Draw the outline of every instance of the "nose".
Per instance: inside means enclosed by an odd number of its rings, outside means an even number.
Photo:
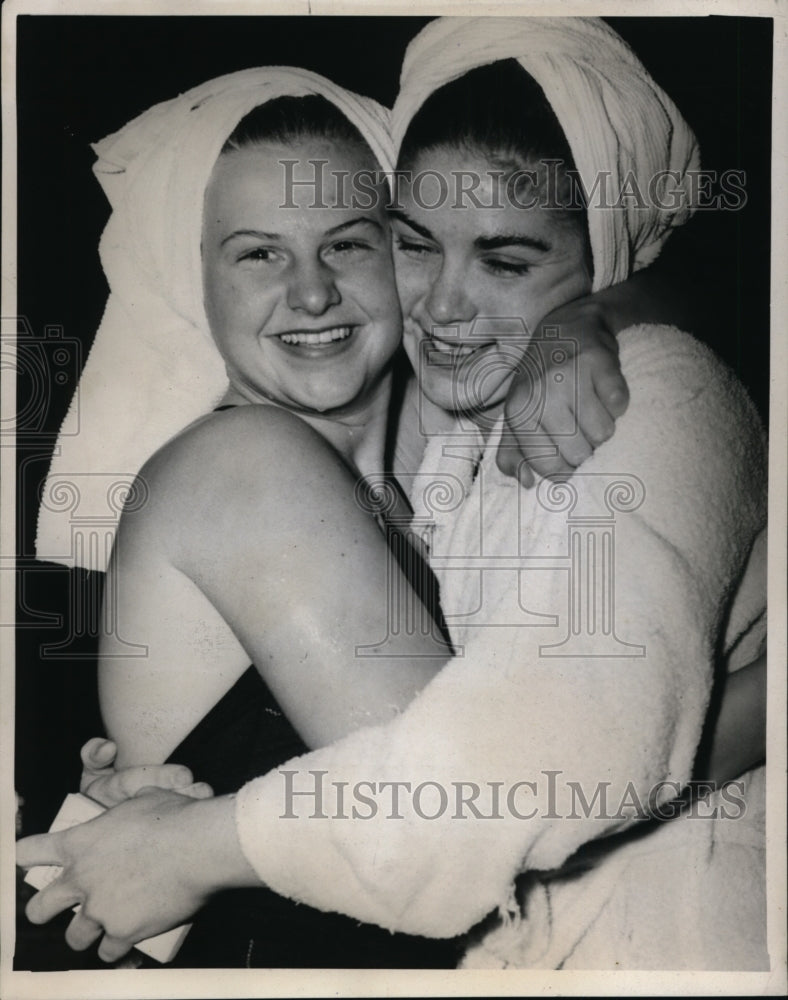
[[[425,302],[426,307],[430,317],[435,324],[440,326],[468,322],[473,319],[475,313],[471,299],[468,293],[467,276],[465,268],[451,264],[444,259],[439,272],[430,286]]]
[[[293,311],[300,311],[317,316],[321,315],[332,306],[341,303],[341,297],[331,269],[319,260],[294,264],[289,277],[287,293],[287,304]]]

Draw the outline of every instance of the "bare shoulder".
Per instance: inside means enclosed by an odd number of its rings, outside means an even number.
[[[333,448],[315,431],[296,415],[273,406],[246,405],[208,416],[194,423],[169,442],[147,462],[141,473],[151,481],[176,489],[200,489],[204,484],[223,491],[235,484],[251,482],[261,486],[270,483],[272,487],[283,480],[302,475],[310,462],[338,462],[339,458]]]
[[[181,548],[181,540],[188,540],[209,529],[214,536],[236,531],[240,520],[246,520],[252,510],[259,516],[270,512],[278,515],[299,496],[304,480],[316,476],[342,475],[344,467],[337,453],[318,433],[297,416],[275,407],[250,405],[208,415],[171,440],[148,461],[139,474],[148,501],[141,512],[133,514],[134,524],[151,539],[157,538],[168,550]],[[131,518],[124,516],[128,532]]]

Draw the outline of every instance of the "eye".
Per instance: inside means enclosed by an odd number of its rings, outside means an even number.
[[[328,248],[329,252],[334,252],[343,254],[374,249],[370,243],[360,239],[357,238],[353,239],[343,239],[333,244]]]
[[[238,261],[248,261],[253,262],[268,263],[278,259],[278,255],[276,251],[271,248],[262,246],[256,246],[242,252],[238,256]]]
[[[408,256],[415,258],[422,257],[437,252],[431,245],[404,236],[398,235],[395,238],[395,245],[397,250]]]
[[[515,261],[495,257],[491,258],[484,258],[483,263],[486,268],[494,274],[509,276],[521,276],[529,273],[531,269],[530,263],[523,261]]]

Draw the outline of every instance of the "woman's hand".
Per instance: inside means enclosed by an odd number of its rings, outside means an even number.
[[[526,349],[520,375],[515,376],[504,407],[504,429],[497,455],[497,464],[504,473],[517,478],[525,488],[534,485],[534,472],[541,476],[570,474],[592,454],[594,449],[613,435],[616,418],[624,413],[629,402],[628,388],[620,370],[615,327],[609,321],[610,311],[599,294],[567,304],[545,318]]]
[[[63,867],[62,874],[30,900],[25,911],[32,923],[45,923],[63,910],[82,904],[66,931],[66,941],[75,951],[87,949],[104,933],[98,954],[107,963],[121,958],[134,944],[188,921],[214,891],[227,887],[260,886],[259,880],[244,858],[235,832],[233,799],[228,796],[200,801],[163,789],[147,789],[131,800],[117,805],[93,820],[56,833],[36,835],[22,839],[17,844],[17,864],[26,868],[46,863]]]
[[[629,401],[628,390],[618,362],[617,334],[636,324],[665,324],[691,331],[703,323],[705,289],[682,274],[672,273],[654,264],[618,284],[568,304],[548,315],[537,329],[524,359],[523,376],[513,381],[505,406],[504,432],[496,461],[503,473],[518,477],[524,486],[534,485],[533,471],[543,476],[569,474],[589,457],[595,447],[613,435],[616,419],[626,411]]]
[[[83,766],[79,791],[108,808],[134,797],[144,788],[156,788],[176,791],[181,795],[199,799],[210,798],[214,793],[209,785],[203,782],[194,782],[191,771],[184,766],[170,764],[130,767],[116,771],[114,767],[117,751],[114,741],[97,737],[91,739],[82,747],[81,756]]]

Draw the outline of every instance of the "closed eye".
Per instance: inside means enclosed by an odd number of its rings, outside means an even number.
[[[486,268],[495,274],[518,276],[528,274],[531,269],[531,264],[524,261],[514,261],[497,258],[484,258],[483,263]]]
[[[347,239],[338,241],[330,246],[329,250],[333,252],[338,252],[342,253],[360,250],[369,250],[373,249],[372,245],[367,241],[356,239]]]
[[[396,249],[410,256],[416,257],[431,253],[437,252],[433,247],[428,244],[413,240],[403,236],[398,235],[395,240]]]

